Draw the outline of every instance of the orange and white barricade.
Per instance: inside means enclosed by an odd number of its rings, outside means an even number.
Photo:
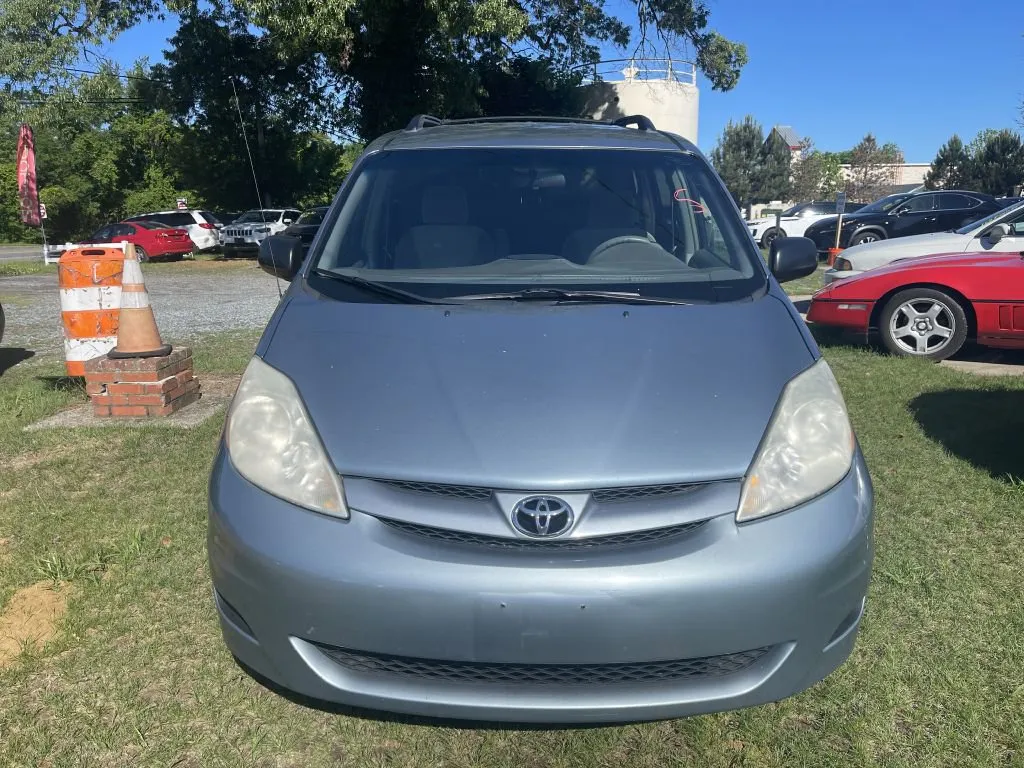
[[[78,245],[68,250],[60,257],[58,269],[66,367],[69,376],[83,376],[85,361],[108,353],[117,343],[124,257],[124,245]]]

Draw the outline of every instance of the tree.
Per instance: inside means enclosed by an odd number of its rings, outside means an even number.
[[[757,202],[768,202],[776,200],[785,201],[790,199],[792,188],[791,178],[792,152],[784,139],[773,130],[761,147],[758,159],[756,191]]]
[[[794,160],[792,174],[792,199],[799,201],[808,201],[833,198],[844,186],[840,157],[838,153],[820,151],[814,148],[813,142],[809,137],[801,141],[799,159]]]
[[[1019,135],[1009,130],[1002,130],[988,135],[980,149],[972,158],[975,190],[998,196],[1013,196],[1017,188],[1024,183],[1024,146]]]
[[[759,168],[764,140],[763,128],[750,116],[746,116],[741,123],[728,122],[710,156],[711,162],[739,207],[745,207],[757,201],[760,183]]]
[[[930,189],[944,188],[949,189],[962,189],[971,187],[974,179],[974,170],[972,157],[958,135],[954,134],[939,150],[925,179],[926,186]]]
[[[850,161],[850,174],[847,184],[847,193],[850,199],[856,201],[868,202],[884,195],[889,187],[895,183],[897,165],[902,162],[902,154],[898,147],[890,143],[879,147],[874,136],[869,134],[851,150]]]

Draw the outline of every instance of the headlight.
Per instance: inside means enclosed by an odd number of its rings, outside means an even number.
[[[225,437],[228,454],[238,472],[256,486],[291,503],[319,512],[343,518],[349,517],[340,479],[333,470],[295,387],[289,378],[255,356],[247,367],[228,413]]]
[[[851,262],[844,258],[841,257],[836,259],[834,265],[834,269],[838,271],[849,271],[853,269]]]
[[[854,435],[840,389],[827,363],[820,361],[795,377],[786,385],[743,486],[736,522],[745,522],[787,510],[824,493],[838,483],[850,470],[854,451]]]

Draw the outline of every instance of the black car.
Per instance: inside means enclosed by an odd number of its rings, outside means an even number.
[[[844,248],[864,243],[906,236],[954,230],[997,211],[1002,207],[992,196],[974,192],[951,190],[890,194],[851,214],[844,215],[839,247]],[[805,236],[814,241],[821,255],[836,245],[836,219],[826,219],[806,229]]]
[[[329,208],[328,206],[322,206],[303,212],[299,218],[285,229],[282,234],[300,239],[303,244],[304,251],[308,250]]]

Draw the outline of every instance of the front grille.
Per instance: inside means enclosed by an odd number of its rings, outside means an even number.
[[[770,646],[743,652],[698,658],[653,662],[606,664],[510,664],[432,660],[352,651],[325,645],[317,645],[324,654],[348,670],[361,673],[384,674],[454,683],[580,686],[622,683],[650,683],[722,677],[747,669],[770,651]]]
[[[701,487],[701,484],[669,484],[659,485],[597,489],[590,492],[594,500],[600,503],[616,503],[630,501],[636,499],[661,497],[684,494]],[[395,481],[388,480],[379,482],[403,491],[470,500],[483,501],[490,499],[492,494],[490,489],[479,487],[417,482]],[[572,491],[568,493],[585,493],[585,491]]]
[[[380,481],[385,484],[400,490],[418,493],[470,500],[489,500],[493,492],[485,488],[417,482],[393,481]]]
[[[235,228],[231,229],[225,229],[224,231],[226,236],[233,237],[247,237],[252,235],[251,229]]]
[[[381,518],[381,522],[396,530],[412,535],[449,543],[479,546],[499,550],[572,551],[660,542],[692,533],[702,527],[708,521],[702,520],[661,528],[579,539],[541,539],[507,538],[443,529],[401,521]]]

